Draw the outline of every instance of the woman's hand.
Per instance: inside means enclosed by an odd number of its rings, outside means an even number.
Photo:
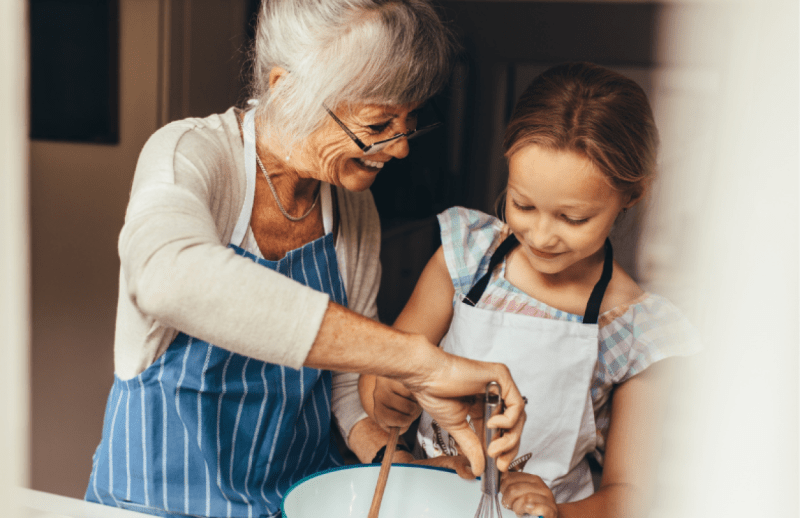
[[[560,515],[552,492],[540,477],[532,474],[517,472],[506,472],[501,477],[499,490],[502,495],[502,504],[505,508],[513,510],[518,516],[527,514],[533,517],[556,518]]]
[[[453,469],[461,478],[471,480],[475,478],[475,476],[471,468],[469,461],[466,456],[460,455],[451,456],[449,455],[440,455],[440,456],[432,458],[420,460],[414,460],[414,464],[438,467]]]
[[[377,376],[373,393],[373,406],[374,419],[382,428],[399,427],[403,433],[421,413],[421,408],[417,403],[413,395],[402,383],[383,377]]]
[[[524,401],[506,366],[502,364],[481,362],[452,355],[437,349],[427,348],[426,353],[432,358],[424,364],[432,367],[403,379],[403,383],[417,401],[459,445],[463,453],[469,460],[474,476],[480,475],[486,466],[482,442],[467,421],[472,399],[463,397],[484,393],[486,385],[493,380],[500,384],[505,407],[503,413],[493,416],[487,424],[490,428],[503,429],[503,435],[496,437],[489,446],[487,453],[497,459],[497,466],[502,471],[507,471],[509,465],[517,455],[521,433],[525,422]]]

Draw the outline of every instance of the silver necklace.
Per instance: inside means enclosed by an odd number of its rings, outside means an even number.
[[[281,213],[288,219],[295,222],[302,220],[309,216],[314,209],[319,199],[321,188],[318,190],[313,203],[306,213],[298,217],[291,216],[285,209],[280,201],[276,190],[257,153],[256,154],[257,162],[263,174],[267,181],[274,198]]]
[[[315,207],[320,197],[321,187],[318,189],[317,194],[311,206],[306,213],[298,217],[294,217],[288,214],[281,203],[275,188],[260,159],[256,151],[256,156],[257,162],[261,170],[267,181],[274,198],[281,213],[288,219],[295,222],[300,221],[309,216]],[[241,131],[244,135],[244,129],[241,121],[237,115],[236,119]]]

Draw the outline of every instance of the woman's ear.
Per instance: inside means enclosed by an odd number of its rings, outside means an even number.
[[[277,83],[284,75],[288,73],[286,70],[281,67],[276,66],[271,69],[269,75],[269,87],[270,89],[274,88]]]

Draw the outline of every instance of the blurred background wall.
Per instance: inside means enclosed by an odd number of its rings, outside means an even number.
[[[31,481],[33,488],[70,496],[83,497],[95,447],[99,443],[105,400],[113,379],[113,344],[119,265],[116,244],[123,220],[136,159],[145,141],[156,129],[174,119],[226,110],[240,95],[241,61],[246,22],[246,1],[238,0],[118,0],[119,136],[117,144],[109,144],[33,139],[30,146],[32,348],[31,353],[32,420]],[[65,9],[69,2],[56,1],[54,9]]]
[[[661,176],[648,203],[629,217],[615,238],[622,262],[645,287],[670,297],[689,314],[703,336],[707,351],[687,364],[673,402],[660,481],[662,491],[654,516],[798,516],[798,331],[800,324],[798,301],[798,5],[792,0],[672,0],[611,2],[443,1],[438,3],[466,50],[457,64],[450,88],[435,100],[446,116],[447,130],[415,143],[409,159],[387,166],[372,189],[383,221],[385,276],[380,296],[381,318],[390,323],[402,307],[422,267],[436,246],[435,213],[455,203],[491,212],[506,173],[499,151],[502,129],[513,103],[528,81],[546,66],[565,60],[590,60],[615,68],[639,81],[651,97],[662,136]],[[35,139],[18,163],[29,161],[31,301],[30,488],[82,498],[100,432],[105,401],[112,379],[112,348],[119,262],[116,247],[136,159],[148,135],[170,120],[219,112],[245,98],[243,65],[256,0],[118,0],[118,143],[102,144]]]
[[[656,49],[657,62],[689,72],[657,79],[663,139],[662,178],[649,218],[651,222],[642,240],[644,261],[651,265],[646,280],[681,303],[701,331],[706,351],[690,364],[682,380],[682,406],[667,434],[673,441],[664,468],[665,487],[677,488],[662,493],[664,508],[671,510],[670,516],[745,516],[752,513],[775,516],[798,516],[798,363],[800,311],[798,304],[798,92],[798,5],[797,1],[689,3],[668,6],[660,20]],[[694,86],[687,96],[686,79]]]

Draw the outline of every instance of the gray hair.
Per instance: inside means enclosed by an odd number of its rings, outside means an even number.
[[[448,80],[456,46],[451,33],[443,24],[427,0],[263,0],[258,19],[253,55],[253,79],[251,95],[259,100],[257,115],[264,128],[288,149],[307,137],[322,125],[326,116],[322,103],[331,108],[356,103],[400,105],[427,100],[443,88]],[[272,90],[269,86],[269,73],[276,66],[288,71]]]

